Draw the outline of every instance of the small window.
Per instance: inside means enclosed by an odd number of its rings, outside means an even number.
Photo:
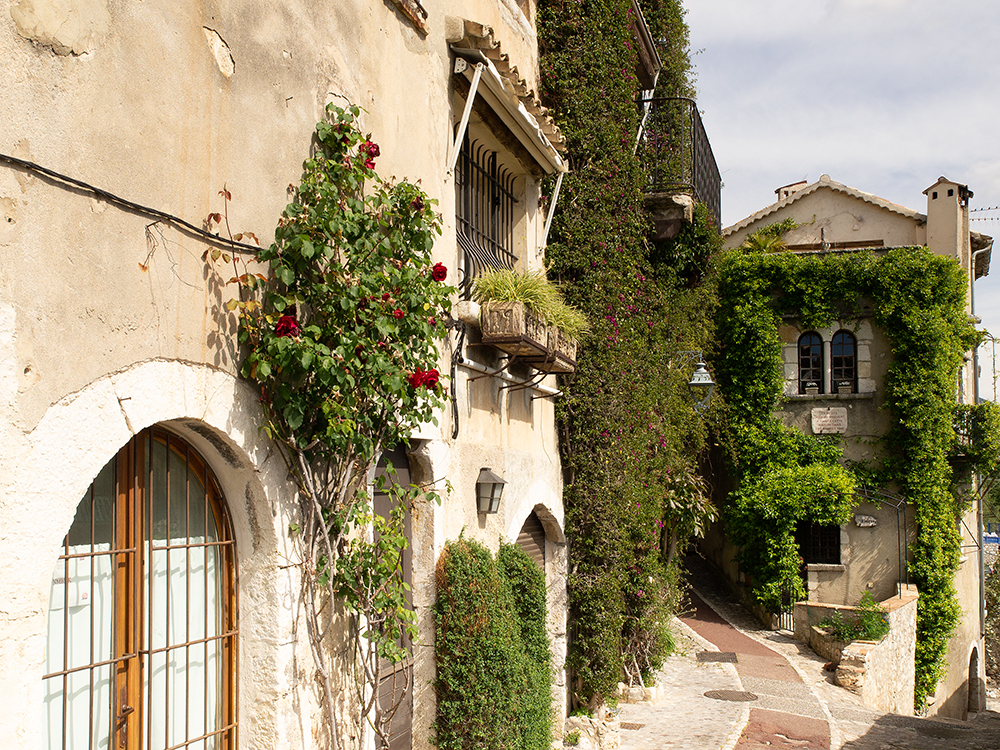
[[[480,142],[466,136],[459,157],[456,176],[458,241],[463,253],[464,285],[468,286],[475,277],[490,269],[513,269],[517,260],[514,250],[514,229],[518,220],[517,201],[514,195],[514,175],[500,162],[498,153]]]
[[[840,331],[834,335],[831,343],[832,387],[835,393],[857,393],[857,347],[856,340],[853,334],[847,331]]]
[[[841,564],[840,526],[819,524],[807,521],[803,521],[797,525],[795,536],[804,564]]]
[[[819,335],[815,333],[806,333],[799,338],[798,347],[799,379],[799,394],[812,394],[823,393],[823,362],[822,341]]]

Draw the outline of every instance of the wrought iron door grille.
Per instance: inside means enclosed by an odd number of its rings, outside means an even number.
[[[513,252],[514,226],[516,222],[516,199],[513,193],[514,175],[499,163],[497,153],[481,143],[466,137],[460,152],[456,177],[456,206],[458,242],[463,252],[463,288],[468,295],[473,279],[489,269],[513,269],[518,257]]]
[[[143,748],[147,750],[227,750],[238,746],[236,663],[239,638],[235,543],[225,502],[210,469],[186,442],[161,429],[151,428],[132,439],[100,473],[81,501],[55,567],[50,595],[47,667],[43,678],[46,746],[63,750],[106,747]]]

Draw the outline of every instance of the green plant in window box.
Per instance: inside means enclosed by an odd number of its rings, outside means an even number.
[[[585,315],[565,302],[557,286],[549,280],[542,270],[523,271],[504,269],[487,272],[476,278],[473,283],[473,299],[486,308],[495,303],[521,303],[526,310],[549,325],[557,327],[565,334],[575,339],[589,331],[589,324]]]

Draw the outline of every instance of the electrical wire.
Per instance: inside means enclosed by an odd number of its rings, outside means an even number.
[[[47,168],[30,161],[0,153],[0,161],[37,173],[56,183],[64,183],[86,191],[104,200],[127,210],[144,214],[175,226],[179,229],[192,233],[201,238],[244,252],[250,252],[255,255],[260,251],[259,247],[213,234],[171,214],[127,200],[105,190]]]

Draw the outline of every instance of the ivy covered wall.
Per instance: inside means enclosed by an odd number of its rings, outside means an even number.
[[[966,312],[966,277],[955,261],[934,255],[924,247],[895,249],[876,256],[869,252],[815,256],[731,250],[720,264],[717,377],[726,398],[730,441],[730,466],[739,483],[725,511],[727,534],[742,547],[740,562],[753,581],[753,596],[765,607],[774,608],[781,585],[798,586],[798,552],[786,518],[807,519],[822,523],[842,523],[851,509],[848,494],[859,479],[901,492],[914,507],[918,530],[910,550],[909,575],[919,588],[915,705],[920,710],[942,676],[948,641],[960,617],[954,582],[960,555],[959,523],[965,507],[952,492],[956,477],[948,460],[955,444],[956,376],[978,336]],[[784,426],[772,414],[781,397],[783,380],[778,323],[782,314],[794,314],[804,330],[857,316],[862,298],[870,301],[873,320],[889,338],[892,360],[882,387],[891,419],[889,431],[880,439],[878,460],[849,472],[840,466],[841,448]]]
[[[669,648],[668,620],[677,605],[677,550],[712,514],[695,463],[706,437],[706,423],[693,412],[685,389],[693,365],[680,366],[677,351],[703,349],[711,338],[715,292],[711,283],[698,283],[709,258],[721,244],[705,209],[671,242],[658,245],[647,242],[650,226],[643,205],[644,176],[632,152],[638,126],[635,42],[630,31],[630,0],[540,0],[538,17],[543,95],[566,136],[571,169],[564,182],[547,249],[550,276],[561,283],[566,298],[589,316],[593,331],[583,339],[576,373],[567,379],[559,406],[571,575],[568,581],[573,632],[569,663],[578,681],[572,688],[581,701],[595,705],[613,695],[620,680],[636,682],[658,668]],[[686,96],[693,92],[687,33],[680,1],[650,0],[641,4],[664,63],[657,93]]]

